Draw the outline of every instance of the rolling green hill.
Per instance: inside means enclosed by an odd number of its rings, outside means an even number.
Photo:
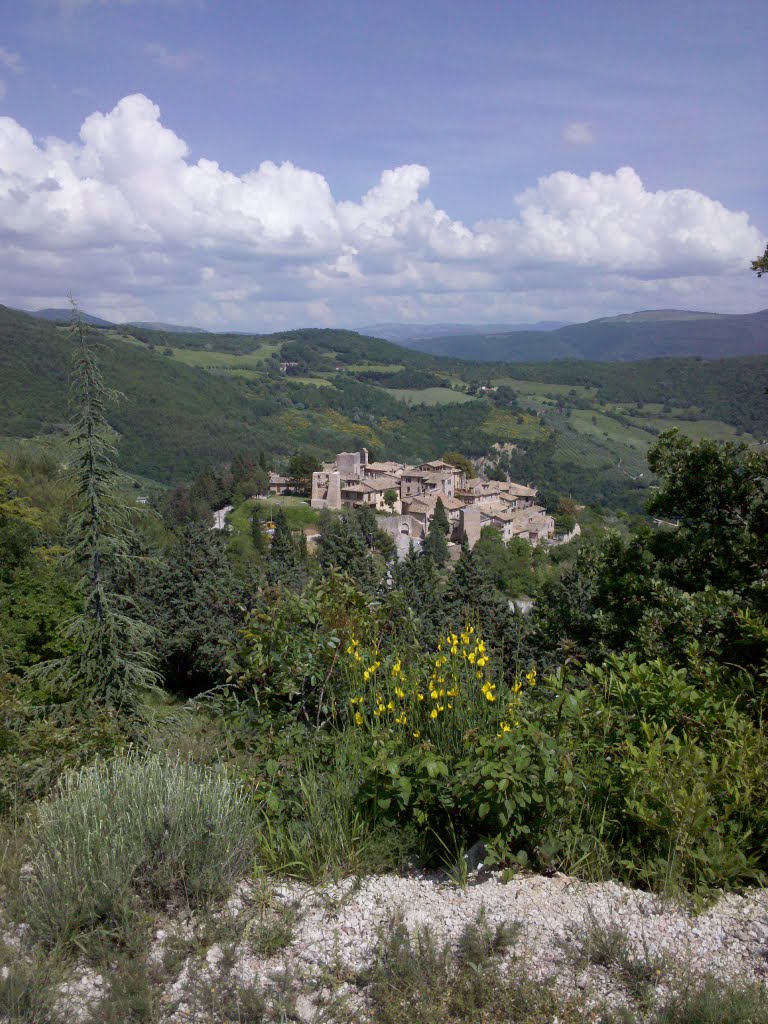
[[[696,436],[742,437],[753,443],[768,437],[768,356],[721,360],[661,359],[632,363],[559,362],[510,364],[470,362],[424,354],[348,331],[309,329],[266,335],[189,334],[112,326],[92,331],[101,348],[100,361],[107,382],[126,396],[109,418],[121,436],[119,461],[130,472],[168,484],[229,460],[235,451],[262,449],[278,460],[301,448],[325,458],[336,451],[367,445],[378,457],[421,461],[453,448],[474,457],[487,454],[494,441],[519,445],[508,467],[519,479],[590,502],[640,510],[649,482],[644,455],[660,430],[676,425]],[[73,343],[67,328],[0,307],[0,437],[23,437],[60,433],[67,419],[68,372]]]
[[[110,414],[110,421],[122,437],[119,453],[123,468],[164,482],[190,477],[205,467],[227,461],[235,451],[261,449],[280,457],[303,447],[325,457],[336,450],[367,445],[381,456],[418,460],[440,456],[444,449],[461,447],[480,455],[494,439],[485,426],[493,409],[481,400],[470,400],[454,406],[408,406],[383,389],[359,382],[352,373],[336,372],[337,359],[358,360],[368,353],[379,362],[395,350],[399,359],[405,352],[395,346],[337,332],[315,332],[322,340],[307,348],[306,336],[314,340],[313,332],[293,332],[247,343],[252,354],[265,344],[270,350],[262,368],[245,377],[224,365],[232,356],[226,351],[207,352],[210,369],[185,364],[190,355],[203,355],[202,347],[183,348],[185,339],[196,341],[198,336],[173,335],[176,346],[168,356],[154,341],[156,332],[138,332],[148,343],[112,328],[93,332],[100,345],[99,360],[107,383],[126,396]],[[0,307],[0,435],[26,437],[61,431],[67,419],[68,377],[73,341],[67,329]],[[307,356],[313,364],[299,380],[281,375],[275,356],[282,350],[283,357]],[[229,349],[232,337],[204,335],[207,340]],[[312,375],[328,371],[331,381],[318,375],[317,382],[332,386],[316,387]],[[415,362],[431,358],[416,355]]]
[[[692,357],[715,358],[768,353],[768,310],[742,315],[730,315],[670,310],[653,310],[569,325],[553,331],[516,331],[437,336],[410,340],[408,344],[431,354],[485,361],[547,361],[557,359],[581,359],[595,361],[629,361],[659,357]]]

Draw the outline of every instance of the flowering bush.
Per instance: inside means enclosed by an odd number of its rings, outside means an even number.
[[[410,741],[430,742],[439,750],[458,752],[468,731],[499,730],[501,703],[497,701],[498,685],[494,680],[486,645],[473,626],[469,623],[461,633],[449,632],[439,640],[433,652],[383,652],[378,644],[366,646],[353,636],[346,647],[344,669],[350,694],[348,698],[348,718],[351,725],[368,732],[375,738],[398,737],[409,745]]]

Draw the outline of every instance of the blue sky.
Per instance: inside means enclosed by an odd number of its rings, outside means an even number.
[[[86,309],[108,317],[167,320],[238,329],[434,320],[485,322],[588,318],[642,308],[676,307],[746,312],[768,305],[765,287],[747,268],[763,248],[768,227],[764,95],[768,16],[764,5],[753,2],[665,4],[465,2],[263,2],[247,0],[0,0],[0,269],[5,283],[0,301],[26,308],[60,304],[71,290]]]

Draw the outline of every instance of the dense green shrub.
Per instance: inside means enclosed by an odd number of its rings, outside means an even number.
[[[34,938],[46,945],[87,943],[89,934],[123,931],[139,907],[163,907],[168,901],[182,900],[195,907],[226,894],[248,865],[253,845],[253,815],[248,799],[223,771],[207,770],[154,756],[129,755],[64,776],[55,795],[40,804],[28,838],[28,865],[20,895],[20,918],[29,924]]]
[[[52,789],[63,772],[89,764],[99,757],[110,756],[125,746],[127,741],[116,717],[105,713],[79,717],[69,708],[56,703],[55,694],[41,690],[31,682],[0,672],[0,815],[22,809],[32,801],[43,797]]]
[[[568,751],[587,817],[593,826],[599,821],[600,840],[614,871],[627,880],[656,888],[733,886],[764,877],[768,804],[763,779],[768,743],[762,730],[730,699],[697,684],[685,669],[675,669],[659,661],[643,663],[629,656],[610,656],[602,667],[593,666],[550,680],[549,701],[538,709],[542,723],[555,737],[562,751]],[[577,818],[575,805],[569,814],[573,822]]]

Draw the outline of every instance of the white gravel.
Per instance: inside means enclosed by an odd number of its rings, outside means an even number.
[[[294,1007],[301,1021],[317,1020],[318,1004],[342,993],[362,1008],[364,999],[354,981],[374,960],[380,936],[399,921],[411,932],[428,927],[437,941],[455,943],[467,925],[483,913],[489,924],[518,922],[521,936],[509,956],[519,956],[529,977],[554,979],[563,995],[575,995],[586,1006],[627,1001],[619,971],[582,963],[568,952],[578,949],[584,932],[607,927],[622,933],[636,957],[661,963],[657,985],[660,997],[690,977],[710,973],[720,978],[768,985],[768,891],[759,889],[723,896],[698,914],[691,908],[611,882],[588,883],[560,874],[549,877],[522,873],[505,882],[495,873],[463,888],[428,877],[386,875],[351,879],[320,887],[294,882],[275,884],[241,882],[220,917],[227,922],[226,936],[188,956],[175,980],[169,980],[165,998],[169,1024],[202,1024],[210,1019],[193,1008],[195,986],[216,984],[223,979],[238,986],[272,986],[276,976],[290,977],[295,991],[302,991]],[[72,1021],[88,1021],[90,1007],[98,1003],[106,988],[103,978],[78,966],[59,993]],[[254,922],[280,918],[283,912],[295,919],[290,943],[271,957],[257,956],[247,940]],[[149,963],[162,964],[165,945],[175,938],[195,935],[195,921],[169,914],[159,918]],[[17,942],[21,931],[17,927],[12,940]]]
[[[322,1001],[330,995],[327,978],[337,978],[336,991],[360,999],[352,980],[374,960],[380,936],[395,922],[403,922],[411,933],[425,926],[438,941],[455,943],[466,926],[483,913],[490,924],[518,922],[522,934],[511,955],[522,956],[529,977],[555,979],[561,992],[574,995],[588,1007],[606,1001],[623,1004],[627,999],[620,976],[604,967],[577,965],[568,948],[578,949],[580,934],[602,926],[620,930],[638,959],[659,961],[658,994],[662,996],[682,980],[709,973],[732,981],[768,983],[768,892],[761,890],[726,895],[699,914],[679,904],[611,882],[588,883],[559,874],[549,877],[523,873],[506,882],[494,874],[464,888],[426,878],[391,875],[348,880],[321,888],[293,882],[273,886],[271,893],[274,907],[293,908],[298,915],[291,945],[267,960],[254,955],[244,943],[238,948],[233,973],[240,984],[270,984],[277,974],[286,972],[305,990],[299,1004],[302,1020],[312,1021],[317,1008],[313,994]],[[175,990],[182,993],[191,975],[213,978],[223,952],[216,945],[207,951],[204,965],[188,964]],[[229,912],[245,912],[253,900],[264,897],[244,882],[230,901]],[[175,1021],[198,1021],[184,1006]]]

